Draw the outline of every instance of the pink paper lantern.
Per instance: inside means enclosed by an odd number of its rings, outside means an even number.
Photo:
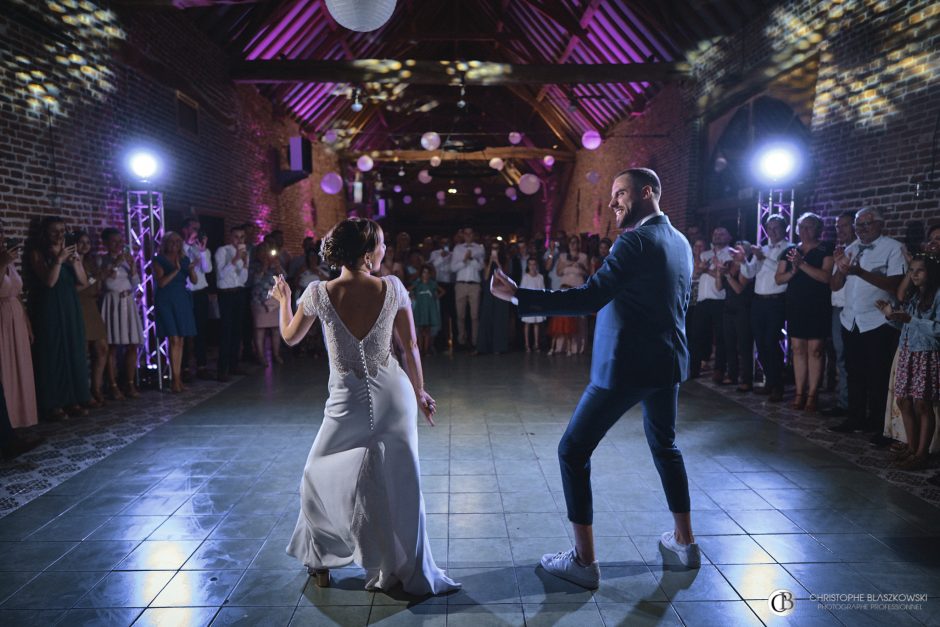
[[[517,192],[515,187],[509,186],[511,187],[507,187],[505,191],[505,195],[512,200],[516,200],[517,196]]]
[[[402,200],[405,205],[408,205],[412,203],[412,197],[409,195],[405,195]]]
[[[600,181],[600,176],[598,172],[591,170],[586,175],[587,180],[592,184],[596,184]]]
[[[486,204],[487,200],[485,197],[481,196],[480,195],[477,199],[477,205],[482,206]]]
[[[333,195],[339,193],[342,189],[343,185],[343,181],[340,175],[334,172],[330,172],[323,176],[320,183],[321,188],[325,193]]]
[[[426,184],[431,182],[432,178],[427,170],[421,170],[418,174],[417,178],[421,183]]]
[[[366,172],[370,171],[373,167],[374,163],[371,157],[367,155],[361,155],[357,161],[357,166],[358,170],[362,172]]]
[[[542,161],[545,166],[549,168],[553,166],[555,162],[555,158],[551,155],[547,155],[543,157]]]
[[[522,176],[518,184],[520,191],[528,195],[535,194],[539,189],[541,185],[540,179],[533,174],[529,173]]]
[[[433,132],[427,132],[422,135],[420,142],[424,149],[430,151],[436,150],[440,145],[441,141],[438,133],[431,131]]]
[[[438,167],[441,163],[441,159],[439,156],[435,155],[430,158],[430,165],[433,167]]]
[[[478,195],[482,194],[482,188],[478,186],[473,190],[476,195]]]
[[[509,133],[508,138],[509,143],[513,145],[519,144],[522,140],[522,134],[518,132],[514,131]]]
[[[582,136],[582,146],[588,150],[594,150],[601,146],[602,139],[599,133],[595,130],[587,130]]]

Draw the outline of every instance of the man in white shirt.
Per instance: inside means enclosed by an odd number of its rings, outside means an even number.
[[[837,402],[835,406],[822,411],[821,414],[828,417],[838,417],[846,415],[848,404],[848,393],[847,376],[844,346],[841,329],[841,314],[845,304],[845,289],[843,285],[843,288],[832,292],[831,298],[832,310],[832,343],[834,349],[838,381],[837,382]],[[835,227],[837,243],[837,250],[842,251],[855,240],[854,222],[855,214],[852,210],[843,213],[837,218]],[[834,263],[833,274],[838,271]]]
[[[456,245],[451,256],[451,268],[454,273],[455,287],[455,301],[458,330],[458,345],[466,348],[467,342],[466,319],[468,306],[470,311],[472,349],[475,349],[478,335],[478,321],[481,290],[481,273],[484,263],[484,251],[483,246],[475,241],[475,234],[473,228],[467,227],[462,230],[464,242]]]
[[[243,374],[237,369],[244,316],[247,309],[247,292],[245,286],[248,279],[248,253],[245,241],[245,230],[240,226],[231,228],[229,236],[229,244],[221,247],[215,252],[216,278],[221,327],[218,366],[218,377],[220,381],[227,381],[230,374]]]
[[[724,289],[719,289],[717,279],[719,266],[732,262],[732,256],[729,246],[732,238],[729,231],[723,227],[716,227],[712,233],[712,246],[692,261],[698,265],[702,273],[699,279],[696,314],[693,320],[695,327],[692,334],[697,339],[690,348],[696,351],[691,355],[690,378],[699,377],[701,362],[707,360],[714,343],[714,360],[713,381],[720,383],[724,378],[727,358],[722,330],[723,307],[726,296]]]
[[[893,301],[898,287],[907,268],[900,241],[881,235],[884,227],[884,217],[877,209],[865,208],[856,212],[854,225],[858,238],[843,250],[835,253],[835,271],[829,284],[834,291],[844,289],[845,302],[840,317],[846,364],[848,389],[848,410],[846,420],[830,429],[837,432],[865,431],[880,436],[884,423],[891,365],[899,341],[899,331],[892,327],[874,304],[879,300]]]
[[[189,366],[192,356],[195,356],[196,366],[196,376],[203,379],[208,378],[206,337],[208,322],[209,299],[206,275],[212,271],[212,254],[207,248],[207,235],[200,233],[201,225],[197,218],[186,218],[181,229],[181,235],[184,241],[183,252],[188,258],[198,280],[194,284],[187,277],[186,286],[192,297],[194,314],[196,325],[196,337],[186,338],[183,359],[184,376],[189,373]]]
[[[785,323],[785,300],[786,284],[780,285],[776,283],[775,276],[780,257],[789,245],[787,238],[787,223],[781,215],[772,215],[765,220],[764,228],[770,242],[763,246],[752,246],[751,251],[738,250],[735,257],[742,262],[741,271],[742,276],[755,280],[754,289],[755,296],[751,308],[751,323],[759,360],[764,374],[765,384],[763,388],[754,388],[755,393],[769,394],[769,402],[781,402],[783,398],[783,377],[784,356],[781,347],[782,334]],[[750,260],[744,260],[744,252],[750,252]]]
[[[444,236],[437,241],[437,248],[429,254],[429,263],[435,268],[436,282],[444,289],[445,293],[440,300],[441,330],[437,339],[438,348],[446,350],[456,339],[454,325],[456,309],[454,278],[454,272],[452,268],[452,258],[450,241],[448,237]]]

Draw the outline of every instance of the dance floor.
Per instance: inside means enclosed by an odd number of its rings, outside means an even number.
[[[427,388],[439,403],[438,427],[419,427],[423,487],[434,557],[465,588],[449,596],[424,599],[364,591],[364,573],[354,567],[335,571],[333,588],[319,589],[284,549],[297,518],[299,478],[326,401],[326,361],[305,358],[249,376],[186,410],[0,520],[0,625],[474,625],[813,625],[940,624],[940,511],[923,500],[761,414],[762,396],[749,408],[695,382],[682,386],[679,437],[691,479],[694,529],[704,557],[701,570],[683,571],[664,564],[656,539],[672,525],[644,437],[638,408],[625,415],[594,455],[595,527],[603,581],[593,593],[546,575],[537,565],[540,555],[571,547],[555,448],[585,382],[588,358],[523,354],[471,357],[432,356],[426,363]],[[780,589],[792,593],[792,613],[773,615],[767,598]]]

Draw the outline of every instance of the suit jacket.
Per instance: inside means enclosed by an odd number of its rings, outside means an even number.
[[[519,289],[516,294],[519,316],[548,315],[583,315],[597,311],[590,382],[602,388],[633,387],[663,387],[677,384],[687,378],[689,357],[685,328],[685,318],[691,292],[692,252],[686,238],[673,227],[665,215],[658,215],[634,230],[625,232],[617,238],[602,266],[583,286],[556,291]]]

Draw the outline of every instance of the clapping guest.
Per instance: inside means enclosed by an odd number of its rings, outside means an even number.
[[[482,290],[480,297],[478,332],[475,353],[486,354],[490,353],[499,354],[508,352],[509,324],[509,304],[493,296],[488,288]],[[490,251],[483,268],[483,285],[489,286],[494,273],[508,266],[508,257],[501,242],[494,240],[490,245]]]
[[[253,267],[257,268],[252,287],[250,307],[253,319],[255,351],[260,364],[266,368],[270,366],[265,348],[265,338],[270,336],[272,360],[278,364],[283,363],[280,353],[280,341],[277,330],[279,323],[279,304],[270,294],[275,284],[275,277],[283,275],[284,270],[279,257],[275,239],[268,236],[256,250],[257,258]]]
[[[694,335],[698,338],[698,345],[690,348],[710,351],[714,343],[714,367],[712,376],[713,382],[720,383],[724,379],[726,367],[726,354],[722,331],[724,302],[726,298],[726,291],[718,288],[719,269],[732,260],[732,256],[729,247],[731,240],[730,232],[724,227],[716,227],[712,233],[711,248],[701,253],[698,259],[692,262],[705,265],[699,282],[698,299],[696,310]],[[708,353],[691,354],[691,379],[699,376],[700,364],[707,359]],[[705,275],[710,275],[710,281]]]
[[[723,313],[723,326],[728,368],[723,384],[738,384],[737,391],[742,392],[751,391],[753,386],[753,336],[751,330],[751,302],[753,298],[753,282],[741,274],[741,261],[734,260],[718,269],[721,283],[720,288],[725,290],[726,298]],[[737,251],[750,250],[750,242],[740,240],[736,245]]]
[[[241,332],[244,311],[245,287],[248,277],[248,265],[249,261],[243,225],[230,228],[228,244],[220,247],[215,254],[216,279],[220,316],[220,338],[218,362],[218,379],[223,382],[228,381],[230,374],[240,374],[238,368],[241,340]]]
[[[837,400],[836,405],[821,412],[824,416],[833,417],[844,416],[847,411],[848,403],[848,388],[844,344],[841,331],[841,315],[845,302],[845,292],[844,288],[831,291],[832,318],[831,327],[831,336],[837,374]],[[836,220],[836,250],[841,252],[855,239],[854,224],[854,212],[848,211],[842,213]],[[834,262],[832,272],[836,271]]]
[[[181,377],[181,370],[184,338],[195,336],[196,328],[191,296],[186,287],[186,280],[196,284],[197,276],[189,258],[183,252],[183,240],[179,234],[171,231],[165,234],[161,247],[161,253],[154,258],[153,271],[156,284],[155,303],[156,331],[159,337],[168,338],[169,344],[171,375],[171,392],[180,393],[185,389]]]
[[[99,260],[100,275],[103,279],[103,295],[101,305],[101,312],[107,332],[107,341],[109,345],[108,373],[110,394],[116,401],[125,398],[117,384],[118,376],[117,362],[120,351],[124,351],[125,392],[132,397],[139,396],[135,383],[137,371],[138,347],[142,342],[142,324],[135,294],[140,282],[138,265],[125,246],[125,238],[117,228],[105,228],[101,236],[106,251]]]
[[[4,224],[0,220],[0,390],[5,390],[5,403],[0,404],[0,410],[9,410],[11,429],[33,426],[38,422],[35,384],[30,344],[33,340],[33,334],[22,301],[23,282],[15,267],[22,245],[18,242],[11,242],[12,246],[7,248]]]
[[[206,274],[213,272],[212,256],[207,246],[209,237],[201,231],[201,224],[197,218],[187,218],[180,232],[184,242],[183,251],[190,260],[190,264],[196,277],[196,282],[186,281],[186,287],[192,297],[194,318],[196,326],[196,335],[185,340],[183,360],[184,372],[188,370],[193,355],[196,363],[196,376],[203,379],[208,378],[207,338],[209,314],[209,292]]]
[[[831,330],[831,292],[829,284],[833,266],[832,250],[829,245],[820,241],[823,228],[823,220],[815,213],[804,213],[797,222],[797,230],[800,240],[800,244],[786,248],[785,256],[779,260],[775,281],[780,285],[786,284],[786,314],[788,334],[793,354],[795,389],[793,408],[813,413],[817,410],[818,390],[822,381],[824,344]]]
[[[429,262],[434,268],[435,279],[445,293],[439,302],[441,313],[441,326],[442,330],[437,339],[438,347],[446,351],[456,340],[456,309],[454,279],[454,272],[451,267],[451,249],[449,239],[445,236],[438,239],[438,248],[432,251],[429,256]]]
[[[559,284],[562,289],[582,286],[591,274],[591,270],[587,254],[580,251],[580,237],[573,236],[568,239],[568,252],[559,253],[555,267],[555,271],[561,279]],[[556,317],[551,320],[560,320],[556,327],[557,332],[564,338],[567,345],[567,354],[583,353],[585,349],[586,327],[584,317]]]
[[[73,243],[66,243],[66,223],[60,217],[46,217],[41,221],[38,241],[29,254],[28,265],[34,280],[29,299],[35,342],[34,358],[38,401],[40,414],[55,420],[73,416],[86,416],[88,411],[83,407],[90,400],[89,379],[85,347],[86,343],[84,325],[76,288],[88,283],[84,268]]]
[[[88,280],[85,286],[78,287],[79,300],[81,307],[89,356],[91,365],[91,386],[90,391],[92,399],[88,404],[92,407],[102,406],[104,400],[102,389],[104,374],[108,359],[107,330],[99,308],[99,300],[101,293],[101,278],[96,255],[92,253],[91,239],[86,232],[79,232],[77,236],[76,250],[81,259]]]

